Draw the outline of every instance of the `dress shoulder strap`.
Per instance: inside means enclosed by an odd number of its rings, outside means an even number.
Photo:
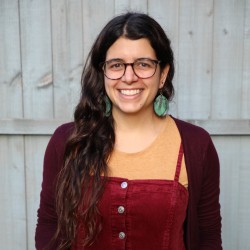
[[[177,161],[175,176],[174,180],[177,181],[179,181],[179,178],[181,167],[183,155],[183,146],[181,142]]]

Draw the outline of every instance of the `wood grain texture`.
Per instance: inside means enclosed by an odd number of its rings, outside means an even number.
[[[18,118],[22,118],[23,114],[22,105],[22,77],[20,57],[20,40],[19,21],[19,17],[18,0],[9,1],[7,0],[2,0],[0,3],[0,118],[4,117],[7,118],[13,117]]]
[[[189,118],[194,119],[208,119],[210,116],[211,90],[212,58],[213,48],[212,43],[213,35],[213,1],[201,1],[194,0],[190,1],[180,1],[180,12],[179,19],[180,17],[179,32],[179,56],[178,60],[179,64],[178,75],[178,87],[177,91],[178,99],[178,115],[185,119]]]
[[[23,87],[23,98],[24,118],[53,118],[54,111],[53,102],[52,69],[51,31],[50,0],[39,0],[35,1],[29,0],[22,0],[20,3],[20,26],[21,48],[22,57],[21,59],[22,65]]]
[[[114,1],[104,0],[105,1],[92,0],[94,1],[82,0],[82,11],[83,21],[82,19],[83,25],[83,41],[84,61],[85,61],[93,44],[96,39],[97,36],[106,23],[115,15],[115,5]]]
[[[175,116],[178,116],[178,93],[179,73],[178,75],[179,69],[179,58],[178,60],[179,54],[179,15],[180,5],[179,0],[173,0],[165,1],[158,0],[154,1],[148,1],[148,13],[159,22],[163,28],[171,42],[171,46],[174,53],[175,63],[175,72],[176,72],[174,77],[173,82],[174,87],[177,92],[173,99],[170,103],[170,108],[169,113]]]
[[[124,13],[128,11],[135,11],[140,12],[147,13],[148,9],[148,1],[146,0],[115,0],[115,14],[119,14]]]
[[[25,154],[26,184],[26,196],[27,218],[27,241],[28,249],[30,250],[34,249],[35,243],[35,239],[34,239],[37,220],[37,210],[39,206],[40,198],[41,185],[42,181],[43,163],[43,158],[46,147],[50,137],[48,136],[26,136],[24,141],[25,145]]]
[[[70,120],[41,120],[19,119],[7,119],[5,120],[0,120],[0,134],[7,135],[5,134],[14,135],[51,135],[58,126],[64,123],[70,122]],[[208,131],[212,135],[218,135],[216,136],[225,135],[231,136],[240,135],[250,135],[250,120],[195,120],[187,119],[188,122],[201,127]]]
[[[176,74],[174,80],[176,95],[170,107],[170,113],[180,118],[205,128],[213,137],[221,162],[221,199],[223,222],[222,236],[224,250],[243,250],[250,249],[249,227],[250,223],[249,201],[250,157],[249,151],[250,145],[250,0],[206,0],[202,1],[194,0],[187,1],[173,0],[66,0],[59,1],[53,0],[0,0],[0,181],[2,188],[0,192],[1,205],[0,213],[5,216],[0,216],[0,249],[10,250],[15,249],[34,249],[34,234],[41,182],[44,150],[49,139],[57,126],[72,119],[74,107],[79,97],[81,72],[90,49],[100,30],[114,15],[126,12],[128,10],[149,13],[161,24],[171,40],[175,56]]]
[[[245,6],[245,11],[244,15],[245,19],[244,26],[244,47],[243,70],[242,91],[242,96],[241,103],[242,101],[242,106],[241,111],[242,109],[241,116],[242,118],[249,119],[250,115],[250,0],[244,0],[246,1]]]
[[[81,73],[83,66],[83,47],[82,12],[82,4],[81,0],[66,1],[66,0],[63,1],[51,0],[52,30],[52,43],[53,65],[53,76],[54,98],[54,118],[61,119],[67,117],[72,117],[74,109],[79,99],[80,91],[80,85]]]
[[[27,235],[26,229],[27,225],[26,216],[26,206],[25,181],[24,147],[23,136],[0,136],[0,162],[1,160],[0,169],[0,181],[1,185],[0,194],[1,203],[0,208],[0,225],[1,223],[0,232],[0,249],[10,250],[15,249],[26,249],[27,245],[26,239]]]
[[[243,70],[244,42],[244,35],[245,13],[246,1],[243,0],[235,2],[234,0],[223,1],[214,1],[214,17],[213,48],[214,46],[213,55],[213,75],[212,98],[211,102],[212,108],[212,118],[217,119],[241,119],[242,87]]]
[[[212,137],[219,155],[221,166],[221,196],[220,196],[222,212],[222,221],[223,229],[222,227],[223,245],[224,249],[228,249],[233,250],[233,249],[246,250],[250,249],[250,239],[248,234],[250,222],[249,203],[249,197],[250,159],[249,155],[250,141],[250,136],[244,137],[238,136],[240,137]]]

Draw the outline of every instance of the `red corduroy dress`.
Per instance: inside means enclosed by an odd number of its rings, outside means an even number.
[[[175,176],[174,180],[129,180],[124,178],[110,177],[107,182],[105,188],[104,193],[98,205],[102,218],[102,222],[103,228],[95,242],[90,247],[84,247],[81,245],[84,238],[84,230],[80,223],[76,238],[71,248],[73,250],[157,250],[185,250],[183,231],[183,224],[185,219],[188,200],[188,192],[186,188],[179,183],[179,177],[183,155],[183,150],[181,145],[178,157]]]

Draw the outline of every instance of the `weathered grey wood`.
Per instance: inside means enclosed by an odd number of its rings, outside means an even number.
[[[62,124],[71,121],[69,120],[40,120],[18,119],[9,120],[0,120],[0,134],[19,135],[51,135],[58,126]],[[186,121],[194,124],[204,128],[212,135],[250,135],[250,120],[192,120],[190,119]]]
[[[245,11],[244,36],[244,50],[243,67],[243,71],[242,90],[242,112],[241,116],[242,118],[249,119],[250,115],[250,0],[244,0],[246,1],[245,6]]]
[[[26,249],[27,245],[26,238],[26,205],[25,184],[24,151],[24,145],[22,136],[0,136],[0,170],[0,184],[1,182],[0,197],[1,202],[0,209],[0,249],[10,250],[17,249]]]
[[[149,8],[148,6],[149,2],[148,4],[149,1],[145,0],[130,0],[129,3],[130,1],[130,6],[129,4],[130,9],[128,10],[133,11],[141,12],[146,13],[147,13]]]
[[[119,14],[124,13],[128,11],[136,11],[140,12],[147,13],[148,9],[148,1],[146,0],[115,0],[115,14]]]
[[[173,50],[175,59],[175,68],[176,72],[173,81],[174,87],[177,91],[178,89],[178,81],[179,83],[178,77],[179,65],[178,60],[179,50],[178,45],[179,47],[179,1],[173,0],[165,1],[158,0],[154,1],[149,1],[148,4],[148,13],[157,20],[164,30],[171,41],[171,46]],[[178,116],[178,94],[176,94],[173,99],[170,103],[170,113],[176,116]]]
[[[26,249],[27,245],[26,238],[26,210],[25,179],[24,157],[23,138],[20,136],[14,137],[4,136],[0,136],[0,184],[1,182],[0,197],[1,202],[0,209],[0,249],[12,250],[13,249]],[[22,105],[22,84],[21,73],[20,50],[19,14],[18,5],[18,1],[12,1],[4,0],[0,2],[0,118],[22,118],[23,114]]]
[[[51,46],[51,29],[50,6],[50,0],[39,0],[35,1],[29,0],[22,0],[20,3],[20,25],[21,29],[20,32],[21,41],[22,65],[23,87],[23,96],[24,118],[53,118],[53,98],[52,75],[52,66],[51,59],[52,61]]]
[[[115,12],[115,3],[109,0],[98,1],[98,0],[89,1],[87,0],[82,0],[83,30],[84,60],[86,59],[94,41],[99,33],[106,23],[108,21],[114,16]]]
[[[25,157],[26,179],[26,192],[27,214],[27,231],[28,249],[33,250],[35,245],[34,239],[37,220],[37,210],[39,206],[42,177],[43,165],[43,158],[46,146],[49,140],[49,136],[25,136]]]
[[[212,53],[213,49],[212,45],[213,33],[213,0],[201,1],[191,0],[193,1],[180,1],[180,11],[179,16],[180,20],[179,27],[179,53],[178,62],[179,66],[177,74],[178,74],[178,87],[177,91],[178,99],[178,115],[182,118],[187,119],[208,119],[210,115],[211,87],[212,59]]]
[[[212,98],[211,102],[212,110],[212,118],[217,119],[241,119],[242,87],[243,60],[244,48],[244,18],[245,0],[235,2],[234,0],[222,0],[220,1],[214,1],[214,32],[213,36],[214,41],[213,46],[213,75]]]
[[[250,249],[249,227],[250,223],[249,202],[249,194],[250,190],[249,186],[250,172],[250,156],[249,152],[250,146],[250,137],[242,137],[239,136],[235,137],[212,137],[219,155],[221,166],[221,196],[220,196],[222,212],[222,222],[223,226],[222,230],[223,242],[223,249],[231,249],[229,250],[237,249],[241,250],[246,249]]]
[[[1,120],[0,123],[0,134],[18,135],[50,135],[54,132],[55,128],[63,123],[70,121],[56,120],[39,120],[19,119],[14,119],[12,120]]]
[[[0,0],[0,6],[0,175],[0,182],[3,186],[0,192],[1,205],[0,214],[5,215],[0,217],[0,249],[34,249],[34,233],[42,173],[42,161],[45,147],[55,128],[61,124],[72,119],[73,109],[78,100],[82,67],[91,46],[100,30],[112,16],[129,10],[149,13],[162,25],[171,39],[176,59],[176,73],[174,81],[176,92],[176,96],[170,108],[170,113],[205,128],[212,135],[221,160],[221,198],[223,222],[223,248],[229,250],[242,249],[250,249],[250,244],[248,235],[250,222],[249,204],[250,125],[250,0],[189,1],[161,0],[59,0],[25,0],[19,1]]]
[[[11,118],[11,117],[20,118],[23,116],[22,103],[22,88],[21,73],[20,50],[20,39],[18,5],[18,0],[9,1],[7,0],[1,0],[0,3],[0,117]]]
[[[205,129],[212,135],[249,135],[250,129],[250,120],[186,120],[193,124],[197,125],[204,128]]]
[[[82,4],[81,0],[65,1],[67,0],[60,1],[55,0],[51,1],[52,35],[53,73],[54,95],[54,117],[58,119],[62,119],[66,117],[72,117],[74,109],[79,99],[81,74],[83,67],[83,44],[82,37],[83,39],[82,20]]]
[[[130,10],[130,6],[129,5],[130,1],[124,0],[115,0],[115,14],[117,15],[125,12],[129,10]]]

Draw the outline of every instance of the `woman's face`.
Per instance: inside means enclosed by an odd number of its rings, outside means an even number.
[[[112,80],[105,77],[104,83],[106,92],[112,103],[112,111],[113,115],[117,114],[121,112],[127,114],[135,114],[139,112],[153,112],[153,102],[159,88],[163,87],[162,82],[165,82],[169,68],[167,65],[161,72],[159,64],[154,75],[146,79],[142,79],[135,74],[131,66],[128,65],[124,74],[119,80]],[[108,50],[106,56],[106,62],[116,58],[115,61],[127,63],[132,63],[136,60],[143,58],[149,58],[147,59],[157,60],[157,58],[154,50],[151,46],[149,41],[144,38],[136,40],[132,40],[122,37],[120,37]]]

